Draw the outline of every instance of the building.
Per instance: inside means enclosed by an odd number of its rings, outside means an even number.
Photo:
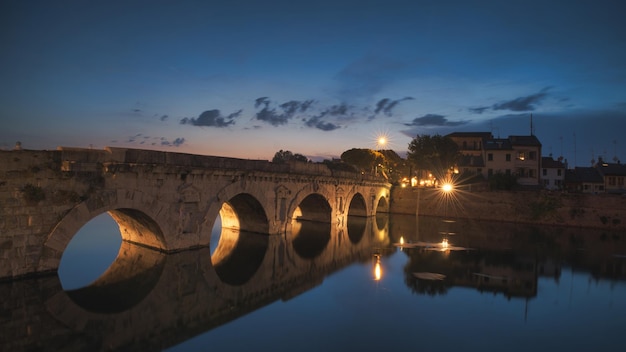
[[[574,167],[576,168],[566,170],[565,183],[566,188],[569,192],[582,193],[590,193],[594,194],[599,193],[604,193],[605,190],[603,177],[598,168],[594,167]]]
[[[544,188],[550,190],[560,190],[564,188],[565,176],[567,165],[562,162],[560,157],[558,160],[554,160],[551,156],[547,157],[541,157],[541,181]]]
[[[604,162],[602,158],[599,158],[599,162],[595,165],[603,179],[604,191],[607,193],[626,194],[626,189],[625,185],[626,177],[626,165],[621,164],[620,162],[614,163],[610,163]]]
[[[519,185],[530,186],[540,186],[541,144],[536,136],[510,136],[506,138],[494,138],[492,134],[487,132],[456,132],[446,135],[458,145],[461,156],[458,165],[459,172],[480,175],[487,179],[497,173],[517,176]]]

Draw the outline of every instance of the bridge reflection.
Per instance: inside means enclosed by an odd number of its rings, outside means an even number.
[[[57,276],[46,276],[28,280],[21,280],[0,284],[0,294],[3,298],[0,345],[3,350],[41,350],[52,349],[75,350],[160,350],[177,344],[278,300],[288,300],[322,283],[326,276],[354,262],[371,261],[372,249],[388,244],[378,241],[389,237],[387,222],[379,225],[375,217],[349,217],[347,227],[332,226],[327,223],[294,220],[291,233],[275,236],[222,227],[220,242],[212,255],[209,247],[167,254],[128,242],[123,242],[116,260],[106,272],[88,287],[64,291]]]

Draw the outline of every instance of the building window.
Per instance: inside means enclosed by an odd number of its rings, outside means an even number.
[[[467,148],[467,141],[463,141],[463,147],[462,147],[465,151]]]
[[[492,153],[488,153],[487,157],[488,161],[493,161],[493,155]]]
[[[534,171],[536,170],[532,169],[529,169],[528,172],[528,177],[532,178],[535,177],[535,173]]]
[[[547,176],[547,169],[544,168],[542,171],[543,176]]]
[[[511,161],[511,155],[512,154],[508,153],[506,155],[506,161]]]
[[[529,160],[536,160],[536,155],[538,154],[534,151],[530,151],[529,154]]]
[[[482,169],[481,168],[477,168],[477,174],[482,174]]]
[[[611,186],[615,186],[616,184],[616,178],[614,177],[608,177],[608,184]]]
[[[617,181],[618,186],[623,186],[624,184],[624,177],[619,177],[618,176]]]
[[[526,157],[525,152],[519,152],[518,155],[518,159],[523,161],[523,159],[524,161]]]
[[[562,176],[562,169],[557,169],[557,176]]]

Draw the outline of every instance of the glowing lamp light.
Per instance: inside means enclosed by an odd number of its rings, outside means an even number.
[[[390,139],[387,134],[388,133],[382,132],[377,134],[376,134],[375,138],[376,148],[380,150],[380,149],[384,149],[385,146],[390,143]]]
[[[453,185],[450,183],[444,183],[441,188],[444,192],[448,193],[452,191],[453,189]]]
[[[376,262],[374,268],[374,280],[376,281],[380,281],[382,277],[382,269],[380,261],[380,256],[376,255]]]

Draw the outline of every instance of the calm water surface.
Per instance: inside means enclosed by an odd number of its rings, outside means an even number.
[[[381,351],[412,350],[437,351],[562,351],[623,351],[626,322],[626,234],[597,231],[531,227],[501,223],[479,223],[394,215],[372,219],[349,220],[346,232],[305,222],[294,227],[295,236],[277,239],[257,234],[234,233],[214,227],[211,249],[165,255],[122,243],[116,224],[105,213],[82,228],[66,251],[57,277],[1,284],[0,289],[10,294],[14,303],[4,303],[4,325],[2,342],[9,347],[24,346],[28,349],[73,350],[105,350],[109,349],[191,351]],[[6,336],[10,330],[16,338]]]

